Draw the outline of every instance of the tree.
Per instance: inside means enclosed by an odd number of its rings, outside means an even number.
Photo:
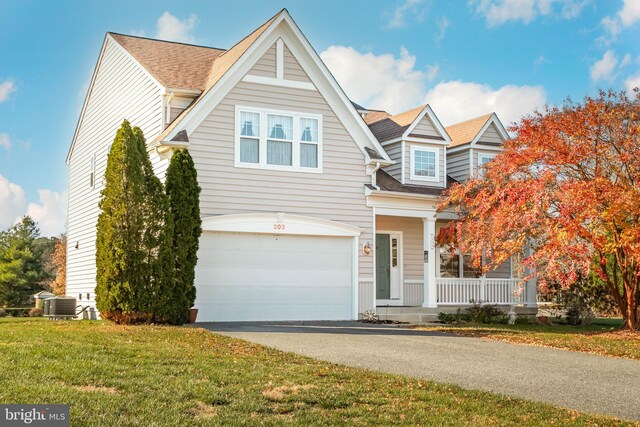
[[[623,316],[627,328],[635,330],[639,326],[640,270],[640,91],[631,100],[624,93],[602,92],[596,98],[586,98],[582,104],[569,101],[561,108],[547,106],[544,111],[523,118],[520,123],[509,128],[518,135],[505,143],[504,151],[486,166],[483,179],[476,177],[449,190],[439,209],[454,207],[460,219],[445,228],[438,237],[442,241],[454,241],[461,250],[471,253],[475,264],[479,266],[482,256],[490,260],[483,268],[487,270],[507,260],[511,254],[519,252],[529,244],[534,253],[523,261],[534,269],[542,288],[553,282],[564,288],[589,275],[594,257],[596,261],[593,272],[603,281]]]
[[[199,240],[202,230],[199,203],[200,188],[197,179],[197,172],[192,158],[187,150],[178,150],[172,157],[170,164],[167,170],[166,191],[174,224],[173,239],[173,252],[175,268],[174,300],[178,302],[179,308],[177,321],[182,324],[188,320],[188,312],[195,302],[196,292],[194,284]]]
[[[39,236],[39,231],[36,224],[30,216],[24,216],[19,222],[7,230],[0,233],[0,305],[18,307],[29,303],[31,295],[39,289],[46,277],[42,259],[43,246],[35,243]]]
[[[66,263],[67,241],[66,234],[61,234],[56,240],[54,249],[50,259],[50,262],[55,272],[54,278],[49,284],[50,287],[53,293],[57,295],[64,295],[66,292]]]
[[[96,256],[96,305],[102,316],[118,323],[157,322],[167,322],[171,311],[169,304],[173,277],[173,268],[171,253],[172,224],[167,200],[161,182],[154,176],[142,132],[138,127],[132,129],[126,119],[116,134],[108,159],[97,227]]]

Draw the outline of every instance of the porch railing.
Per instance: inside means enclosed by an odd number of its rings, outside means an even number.
[[[468,278],[436,278],[438,305],[470,305],[472,301],[480,302],[490,304],[508,305],[515,304],[521,304],[525,302],[525,290],[519,279]]]

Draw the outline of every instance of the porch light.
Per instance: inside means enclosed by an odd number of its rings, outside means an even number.
[[[372,247],[370,242],[367,242],[367,243],[363,245],[363,247],[362,251],[364,255],[368,255],[371,254],[372,250]]]

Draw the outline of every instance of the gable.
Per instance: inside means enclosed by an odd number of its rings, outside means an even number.
[[[293,55],[289,49],[286,44],[283,45],[284,79],[289,80],[307,82],[311,82],[308,76],[299,63]]]
[[[370,148],[382,156],[380,163],[388,163],[390,160],[332,75],[291,18],[286,10],[284,10],[249,37],[235,46],[242,46],[242,50],[238,52],[237,58],[230,62],[236,47],[221,56],[217,63],[224,59],[231,64],[222,71],[211,72],[216,75],[215,83],[190,107],[160,135],[159,141],[168,141],[183,129],[190,135],[205,120],[209,112],[213,110],[239,81],[257,82],[278,87],[300,88],[306,90],[317,90],[334,111],[352,135],[354,140],[367,162],[372,160],[365,149]],[[247,74],[280,37],[311,82],[298,81],[258,76]],[[276,64],[280,61],[276,52]]]
[[[500,134],[494,122],[490,124],[480,136],[477,140],[477,144],[496,146],[502,144],[504,140]]]
[[[275,42],[255,64],[247,74],[253,75],[274,78],[276,78],[276,44]]]
[[[408,136],[415,137],[425,137],[439,139],[444,139],[443,135],[437,130],[436,126],[432,120],[428,115],[424,115],[410,132]]]

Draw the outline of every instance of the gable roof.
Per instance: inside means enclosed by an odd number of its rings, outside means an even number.
[[[366,149],[366,140],[377,155],[375,160],[382,160],[382,163],[392,164],[393,162],[363,121],[353,105],[326,66],[292,19],[286,9],[282,10],[214,61],[207,83],[207,87],[199,97],[186,109],[155,139],[154,143],[173,138],[178,131],[185,130],[189,133],[195,129],[222,98],[245,74],[250,61],[256,61],[275,40],[274,30],[284,23],[287,31],[275,35],[299,44],[299,54],[306,55],[316,67],[309,76],[320,91],[323,82],[331,87],[331,93],[321,93],[329,105],[334,109],[338,108],[343,111],[336,111],[347,128],[359,134],[353,138],[369,162],[374,159]],[[297,50],[293,46],[288,46],[290,50]]]
[[[451,137],[452,143],[447,147],[451,148],[462,145],[475,143],[490,125],[494,124],[500,135],[504,140],[509,139],[509,135],[508,134],[495,112],[487,114],[468,120],[449,126],[446,129]]]
[[[162,85],[166,88],[174,88],[196,90],[203,91],[206,87],[214,61],[227,51],[221,49],[187,44],[126,35],[109,32],[108,34],[128,52]]]
[[[364,116],[364,119],[378,140],[381,142],[417,135],[410,135],[412,131],[425,116],[427,116],[441,136],[439,137],[431,136],[425,137],[431,140],[439,140],[449,144],[450,138],[445,129],[442,125],[429,105],[425,104],[393,116],[384,111],[378,110],[372,111]]]

